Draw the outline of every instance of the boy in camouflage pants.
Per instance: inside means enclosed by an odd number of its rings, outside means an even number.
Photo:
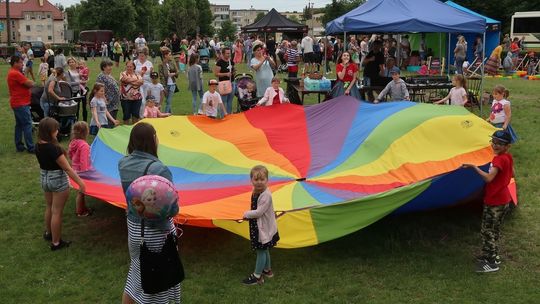
[[[490,165],[489,172],[486,173],[474,165],[464,163],[463,167],[472,168],[483,178],[486,183],[484,197],[484,203],[481,229],[482,245],[482,256],[479,257],[476,271],[481,273],[494,272],[499,270],[500,259],[498,253],[498,247],[502,222],[505,214],[512,199],[508,187],[510,181],[514,174],[513,169],[513,160],[511,154],[507,153],[510,147],[511,137],[509,133],[500,129],[492,135],[491,145],[495,155]]]

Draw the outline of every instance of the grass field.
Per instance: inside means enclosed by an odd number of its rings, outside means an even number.
[[[513,114],[512,123],[521,140],[512,148],[519,190],[520,205],[506,221],[501,242],[503,265],[498,273],[483,275],[474,274],[473,254],[479,249],[480,210],[479,205],[398,216],[390,216],[354,234],[313,247],[290,250],[272,250],[272,262],[275,276],[262,286],[245,287],[239,281],[253,270],[255,258],[247,241],[223,230],[186,227],[181,242],[181,252],[187,276],[183,286],[183,303],[500,303],[540,303],[540,160],[540,137],[538,133],[540,121],[540,82],[512,79],[486,79],[486,89],[500,83],[510,88]],[[0,303],[119,303],[128,271],[129,259],[124,211],[90,197],[87,204],[96,211],[92,217],[76,218],[73,192],[65,209],[63,236],[74,243],[66,250],[51,252],[42,237],[44,201],[39,184],[39,168],[34,155],[16,153],[13,141],[14,118],[9,105],[5,79],[8,65],[0,62],[0,114],[3,126],[0,135],[0,230]],[[191,95],[186,90],[186,80],[184,76],[179,80],[180,92],[174,96],[173,111],[176,115],[191,112]],[[89,61],[92,84],[99,71],[98,62]],[[112,75],[118,76],[121,69],[115,68]]]

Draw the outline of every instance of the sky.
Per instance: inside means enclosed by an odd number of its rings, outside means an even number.
[[[308,1],[288,0],[274,0],[270,1],[266,0],[254,0],[250,1],[242,0],[211,0],[210,3],[215,4],[230,4],[232,9],[249,9],[251,5],[255,9],[268,9],[274,8],[279,11],[302,11],[304,7],[308,4]],[[80,2],[80,0],[49,0],[49,2],[54,3],[60,3],[66,7]],[[311,0],[311,3],[314,3],[315,8],[323,7],[327,4],[331,3],[331,0]]]

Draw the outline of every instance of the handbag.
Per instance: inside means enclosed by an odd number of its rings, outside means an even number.
[[[220,95],[227,95],[231,93],[232,91],[232,83],[230,79],[229,80],[219,81],[218,86],[218,91]],[[231,63],[229,59],[229,66],[231,66]]]
[[[178,254],[176,237],[171,233],[168,234],[165,242],[160,252],[150,251],[144,239],[144,219],[141,220],[141,237],[142,239],[140,247],[140,261],[141,283],[143,291],[148,294],[154,294],[165,291],[178,284],[184,280],[185,276],[183,265]]]

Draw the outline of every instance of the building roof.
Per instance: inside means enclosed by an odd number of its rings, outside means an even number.
[[[51,12],[51,17],[55,20],[63,20],[63,13],[55,6],[46,0],[24,0],[21,2],[10,2],[10,18],[15,19],[24,19],[24,12]],[[6,3],[2,2],[0,5],[0,19],[6,19]]]

